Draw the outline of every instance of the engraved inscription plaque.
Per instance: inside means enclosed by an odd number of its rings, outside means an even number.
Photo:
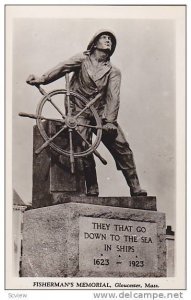
[[[157,270],[158,257],[157,256],[157,232],[156,223],[127,220],[120,220],[100,218],[84,217],[80,217],[79,222],[79,271],[98,272],[110,272],[123,273],[127,272],[137,274],[145,272],[153,272]]]

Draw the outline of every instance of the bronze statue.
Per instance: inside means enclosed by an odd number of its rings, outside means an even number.
[[[131,196],[146,196],[147,192],[141,189],[137,173],[132,151],[117,121],[118,112],[120,103],[120,89],[121,75],[120,70],[113,66],[109,60],[115,50],[116,44],[116,37],[111,31],[101,30],[94,36],[88,45],[87,50],[82,53],[76,55],[58,65],[40,77],[30,75],[27,80],[27,84],[39,86],[40,84],[45,85],[50,83],[66,75],[71,72],[73,72],[69,88],[73,91],[83,96],[89,101],[93,101],[96,109],[101,120],[103,132],[101,139],[104,144],[112,155],[116,163],[117,169],[122,171],[127,183],[130,188],[130,192]],[[67,120],[71,131],[75,125],[75,120],[71,117],[79,115],[78,120],[78,131],[83,140],[82,146],[86,150],[87,144],[91,146],[92,140],[92,134],[97,132],[94,119],[91,110],[85,110],[82,112],[84,106],[83,101],[79,101],[77,97],[73,96],[73,100],[70,105],[66,100],[66,109],[71,114]],[[94,158],[92,153],[83,158],[84,169],[88,196],[98,196],[99,192]]]

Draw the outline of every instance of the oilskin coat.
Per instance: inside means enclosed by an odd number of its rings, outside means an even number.
[[[109,60],[105,62],[100,62],[95,66],[93,63],[93,58],[89,51],[78,54],[59,64],[48,72],[43,75],[45,84],[49,83],[63,76],[69,72],[73,72],[73,74],[70,83],[70,89],[80,94],[89,100],[95,97],[98,93],[102,94],[94,106],[97,110],[103,122],[103,124],[108,122],[113,123],[117,126],[117,133],[114,139],[107,133],[103,133],[102,141],[114,158],[116,163],[117,169],[121,170],[126,169],[135,169],[135,165],[132,152],[120,127],[117,122],[117,119],[120,101],[120,92],[121,74],[119,70],[111,64]],[[86,139],[91,142],[92,130],[89,128],[81,127],[81,132]],[[89,155],[85,162],[86,166],[91,168],[95,165],[93,155]],[[81,117],[80,123],[86,124],[91,123],[91,116],[87,113]],[[74,109],[78,111],[83,108],[83,103],[76,99],[75,98],[76,104]]]

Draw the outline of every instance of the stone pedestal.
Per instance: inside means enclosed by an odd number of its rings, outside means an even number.
[[[35,125],[33,129],[33,180],[32,203],[33,208],[43,207],[53,205],[59,203],[61,198],[65,196],[74,196],[76,195],[81,196],[85,196],[86,190],[84,172],[82,158],[75,159],[75,174],[71,174],[69,157],[64,156],[57,153],[48,147],[41,152],[40,154],[36,155],[35,152],[44,142],[44,141],[39,131],[37,126]],[[63,149],[67,150],[68,146],[68,136],[64,133],[62,133],[53,141]],[[49,136],[54,135],[57,130],[55,125],[51,122],[44,121],[44,126],[45,130],[49,133]],[[79,146],[79,141],[75,136],[75,141],[74,146],[76,152]]]
[[[103,198],[74,197],[68,198],[68,202],[62,204],[25,211],[24,218],[22,270],[22,277],[162,277],[166,276],[165,215],[156,211],[156,197],[140,197],[136,198],[126,197],[114,198],[116,197]]]

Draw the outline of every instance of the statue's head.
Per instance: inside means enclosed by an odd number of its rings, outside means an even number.
[[[109,52],[109,56],[111,56],[113,53],[115,49],[116,45],[116,38],[114,34],[111,31],[107,30],[101,30],[95,34],[89,43],[87,49],[88,50],[91,52],[92,52],[96,49],[104,50]]]

